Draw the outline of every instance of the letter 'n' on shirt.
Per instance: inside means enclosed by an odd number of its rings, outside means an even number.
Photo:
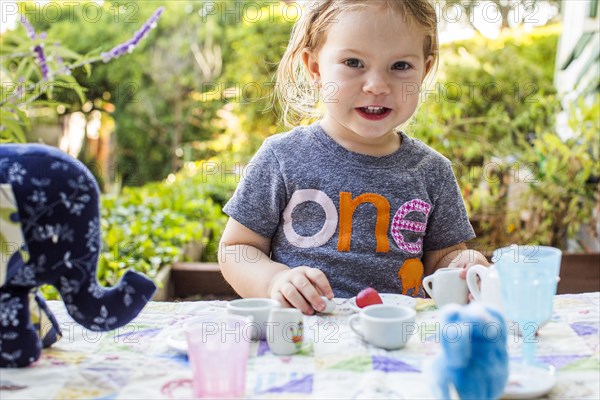
[[[337,249],[341,252],[346,252],[350,251],[352,232],[353,215],[357,207],[363,203],[370,203],[374,205],[377,211],[375,231],[376,243],[376,252],[380,252],[385,253],[389,251],[389,243],[387,233],[390,216],[390,206],[387,200],[383,196],[372,193],[363,193],[352,200],[352,194],[348,192],[340,192],[339,232]]]

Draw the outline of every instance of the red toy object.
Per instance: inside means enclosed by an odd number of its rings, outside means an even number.
[[[378,304],[382,304],[383,302],[381,298],[376,290],[370,287],[369,287],[360,291],[356,297],[356,305],[361,308],[363,308],[369,305]]]

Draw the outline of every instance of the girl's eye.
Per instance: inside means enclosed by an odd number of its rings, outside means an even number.
[[[354,68],[359,68],[363,66],[362,62],[357,59],[349,59],[344,61],[344,64],[349,67]]]
[[[393,65],[393,69],[398,70],[403,70],[401,71],[407,70],[411,68],[411,65],[405,62],[397,62]]]

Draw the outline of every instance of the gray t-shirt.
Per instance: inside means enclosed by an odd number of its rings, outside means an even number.
[[[467,241],[475,237],[449,160],[423,143],[400,132],[402,143],[398,151],[383,157],[369,156],[348,151],[337,143],[317,123],[267,138],[244,171],[242,178],[233,196],[223,209],[227,215],[258,234],[271,239],[271,258],[290,267],[309,266],[322,270],[329,279],[336,297],[352,297],[369,285],[382,293],[399,293],[414,296],[424,296],[422,287],[423,267],[421,260],[424,251],[438,250]],[[248,267],[253,268],[249,259]]]

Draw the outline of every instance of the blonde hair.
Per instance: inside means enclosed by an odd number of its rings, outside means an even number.
[[[316,0],[307,4],[300,18],[293,26],[289,43],[277,69],[275,91],[275,99],[280,107],[281,118],[285,126],[292,127],[304,119],[314,119],[320,117],[321,113],[317,106],[317,93],[302,60],[302,54],[305,49],[317,54],[325,42],[327,33],[330,26],[342,12],[362,8],[376,4],[407,19],[407,23],[417,23],[425,30],[424,51],[425,58],[432,56],[433,61],[432,65],[437,66],[439,45],[438,39],[436,11],[429,0]]]

